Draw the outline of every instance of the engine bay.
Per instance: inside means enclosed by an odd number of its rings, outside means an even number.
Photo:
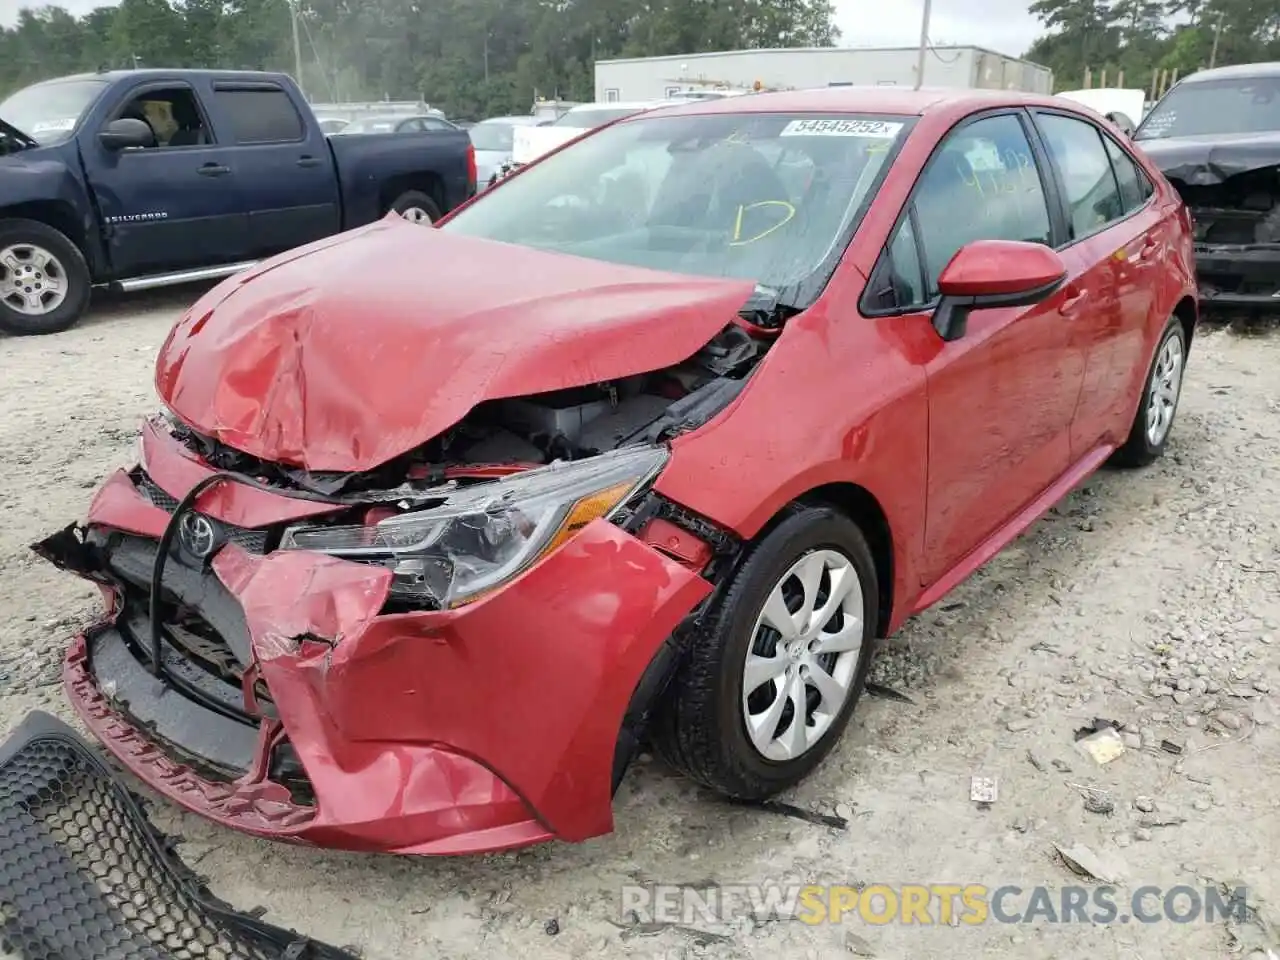
[[[384,498],[371,495],[377,492],[402,494],[406,486],[421,489],[450,480],[483,480],[556,461],[579,460],[630,444],[655,442],[696,428],[720,411],[741,391],[751,371],[768,350],[777,329],[745,321],[730,323],[693,356],[676,365],[646,373],[556,392],[487,401],[475,407],[463,420],[419,448],[364,474],[319,473],[256,459],[180,424],[173,424],[174,434],[214,468],[243,475],[271,485],[358,502]]]

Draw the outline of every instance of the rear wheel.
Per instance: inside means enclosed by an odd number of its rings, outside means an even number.
[[[1142,398],[1127,440],[1113,455],[1112,464],[1122,467],[1141,467],[1152,463],[1164,453],[1179,403],[1185,369],[1186,353],[1186,337],[1181,323],[1176,316],[1170,319],[1160,338],[1144,387]]]
[[[0,329],[12,334],[27,335],[54,333],[68,329],[77,321],[88,305],[91,289],[91,278],[83,255],[73,242],[58,230],[36,220],[0,220]]]
[[[420,191],[407,191],[396,198],[389,209],[410,222],[425,225],[431,225],[440,218],[441,214],[433,198],[427,194]]]
[[[664,759],[694,779],[727,796],[758,801],[795,785],[817,767],[837,742],[863,690],[871,658],[879,595],[873,558],[860,529],[844,515],[827,507],[797,507],[751,550],[692,644],[656,721],[655,748]]]

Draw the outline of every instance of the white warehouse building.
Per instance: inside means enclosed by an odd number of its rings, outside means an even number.
[[[919,48],[844,48],[836,47],[745,50],[643,58],[600,60],[595,62],[595,98],[597,102],[636,101],[670,97],[692,91],[727,90],[752,90],[757,82],[765,89],[794,89],[854,85],[915,86],[918,66]],[[923,86],[1005,89],[1047,94],[1053,91],[1053,71],[1037,64],[973,46],[932,47],[926,52]]]

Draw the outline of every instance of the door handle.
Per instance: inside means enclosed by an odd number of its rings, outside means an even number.
[[[321,165],[322,160],[309,156],[302,156],[297,162],[297,166],[305,168],[312,168]]]
[[[198,173],[203,176],[214,177],[222,176],[230,173],[231,170],[229,166],[213,163],[208,163],[203,165],[198,169]]]

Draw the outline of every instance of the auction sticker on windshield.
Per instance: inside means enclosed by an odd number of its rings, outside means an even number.
[[[892,139],[896,137],[903,127],[903,123],[860,119],[856,120],[813,120],[793,120],[780,132],[779,136],[836,136]]]

